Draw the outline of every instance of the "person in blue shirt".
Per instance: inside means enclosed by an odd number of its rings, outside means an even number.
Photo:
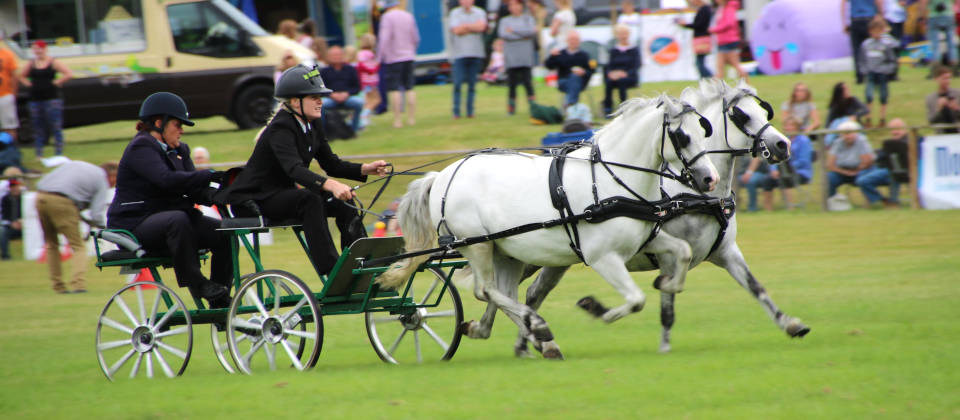
[[[630,44],[630,29],[627,25],[617,24],[614,29],[616,45],[609,50],[609,61],[605,66],[604,82],[605,88],[605,93],[603,101],[603,110],[605,115],[610,115],[613,109],[612,93],[614,89],[618,90],[620,102],[626,101],[628,89],[639,85],[639,69],[641,64],[639,48]]]
[[[328,66],[320,70],[320,74],[327,86],[332,91],[328,96],[323,98],[322,111],[328,113],[339,108],[352,109],[351,127],[356,134],[360,129],[360,119],[364,104],[364,99],[356,95],[362,90],[357,69],[345,62],[342,48],[335,46],[328,49],[326,59]]]
[[[788,207],[796,206],[795,195],[795,186],[808,184],[811,180],[813,175],[812,161],[814,152],[811,139],[802,133],[800,121],[795,118],[789,117],[784,119],[782,127],[786,133],[792,134],[791,138],[790,159],[786,162],[774,166],[781,172],[780,184],[784,189],[785,200]]]

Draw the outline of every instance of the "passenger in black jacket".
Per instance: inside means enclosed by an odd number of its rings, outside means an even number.
[[[225,307],[229,305],[229,288],[232,274],[230,238],[216,230],[221,225],[218,220],[204,216],[194,207],[195,203],[210,204],[210,182],[219,180],[221,174],[205,170],[197,172],[191,159],[188,144],[180,142],[184,125],[193,126],[193,122],[189,120],[186,105],[179,96],[166,92],[151,94],[141,105],[138,132],[126,148],[119,163],[115,196],[107,212],[107,227],[131,231],[149,254],[172,256],[178,284],[189,289],[194,296],[207,299],[211,307]],[[202,275],[200,267],[199,249],[208,249],[212,252],[211,281]]]
[[[544,64],[549,69],[556,69],[558,78],[558,88],[565,93],[563,108],[575,104],[579,101],[580,92],[586,87],[593,73],[595,64],[586,52],[579,49],[580,45],[580,37],[578,32],[572,30],[568,33],[566,50],[554,49]]]
[[[315,159],[327,175],[362,181],[370,174],[385,175],[387,166],[383,160],[365,164],[343,161],[332,151],[317,123],[322,115],[322,99],[331,92],[324,84],[318,70],[299,65],[284,72],[276,84],[275,96],[284,100],[280,108],[260,135],[253,152],[244,169],[228,188],[222,201],[235,205],[253,201],[265,217],[276,220],[296,219],[302,223],[312,262],[320,274],[328,274],[339,257],[327,226],[327,217],[334,217],[341,232],[341,247],[349,246],[355,240],[366,236],[365,229],[360,222],[357,211],[345,204],[356,196],[350,187],[334,179],[312,172],[309,168],[310,161]]]
[[[612,95],[614,88],[618,91],[620,102],[626,101],[627,89],[638,86],[639,82],[638,71],[641,65],[639,49],[635,46],[630,46],[630,28],[621,24],[614,28],[617,44],[609,50],[609,62],[604,66],[605,78],[604,76],[605,92],[603,103],[604,115],[610,115],[613,109]]]

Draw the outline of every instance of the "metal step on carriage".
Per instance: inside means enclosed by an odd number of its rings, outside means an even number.
[[[455,353],[461,340],[462,304],[452,279],[455,272],[468,264],[458,253],[437,254],[421,266],[402,290],[382,290],[374,280],[388,268],[389,263],[371,267],[367,263],[403,252],[403,237],[365,238],[356,241],[342,253],[329,276],[318,275],[323,288],[316,293],[294,274],[281,270],[263,268],[258,234],[278,227],[292,230],[309,259],[308,248],[300,225],[282,223],[272,224],[262,218],[225,218],[221,229],[229,234],[233,253],[233,300],[228,308],[210,309],[198,298],[193,298],[195,309],[190,309],[176,291],[162,282],[159,267],[172,267],[172,258],[146,254],[130,231],[105,229],[93,232],[95,238],[116,244],[119,249],[107,251],[96,240],[97,267],[121,267],[121,274],[148,269],[154,280],[133,282],[119,289],[107,302],[97,320],[96,351],[100,367],[108,379],[181,375],[191,359],[194,339],[194,324],[209,324],[213,351],[225,371],[249,373],[288,366],[301,370],[312,368],[316,364],[322,348],[324,331],[322,317],[328,315],[361,314],[370,343],[379,357],[387,363],[419,362],[432,359],[449,360]],[[242,251],[253,261],[256,273],[241,275],[239,260]]]

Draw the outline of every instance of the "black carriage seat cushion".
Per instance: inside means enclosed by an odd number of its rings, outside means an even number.
[[[254,229],[261,228],[297,227],[303,225],[300,221],[296,219],[276,221],[265,218],[264,217],[261,226],[261,219],[257,217],[239,217],[229,218],[222,218],[220,230]]]
[[[102,253],[100,257],[104,263],[127,260],[154,259],[169,259],[170,255],[160,255],[149,253],[141,257],[137,257],[135,252],[133,251],[122,249],[118,249]],[[206,259],[209,252],[209,249],[200,249],[198,253],[201,259]]]

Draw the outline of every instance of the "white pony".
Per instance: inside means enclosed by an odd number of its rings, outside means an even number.
[[[558,219],[559,214],[552,204],[548,176],[553,158],[519,153],[487,153],[470,156],[410,184],[408,193],[402,199],[398,213],[408,253],[433,247],[438,233],[459,239],[482,236],[524,225]],[[709,125],[692,107],[662,94],[658,99],[634,99],[621,106],[618,116],[593,137],[596,151],[587,146],[568,154],[562,176],[569,207],[577,213],[595,203],[596,198],[637,195],[649,199],[659,199],[659,175],[615,165],[621,164],[658,170],[664,162],[676,170],[684,161],[696,187],[706,190],[713,189],[718,174],[709,159],[702,159],[704,132],[709,131]],[[502,309],[546,358],[563,358],[547,324],[534,310],[516,301],[524,263],[545,266],[568,266],[580,261],[564,228],[556,226],[463,247],[459,250],[469,261],[475,280],[475,296]],[[580,250],[585,261],[625,297],[626,302],[603,315],[611,322],[643,308],[646,297],[629,276],[625,263],[650,235],[654,223],[619,216],[599,223],[580,221],[578,225]],[[681,291],[691,252],[688,243],[662,233],[647,245],[650,251],[674,262],[661,288]],[[399,287],[427,257],[423,256],[399,261],[377,279],[386,288]],[[489,337],[489,330],[477,330],[472,323],[464,326],[469,337],[483,338]],[[686,134],[681,127],[692,120],[700,125]],[[591,152],[598,152],[601,160],[609,165],[591,162]]]
[[[789,155],[789,140],[772,126],[765,127],[772,114],[768,104],[757,98],[755,89],[742,82],[735,89],[722,82],[702,81],[699,89],[686,88],[680,98],[692,104],[712,122],[715,128],[713,136],[708,139],[709,156],[721,175],[715,190],[708,195],[720,198],[731,197],[734,174],[734,156],[756,150],[761,154],[764,149],[768,151],[767,160],[771,163],[783,162]],[[736,242],[737,222],[735,214],[730,218],[722,240],[711,253],[721,228],[715,215],[688,213],[664,223],[662,231],[683,239],[691,245],[693,256],[690,269],[705,260],[727,270],[742,287],[746,289],[758,300],[775,323],[791,337],[802,337],[811,330],[798,319],[785,314],[776,306],[763,287],[752,275]],[[526,303],[534,309],[539,308],[549,292],[555,287],[568,267],[544,267],[537,279],[528,289]],[[661,316],[662,330],[660,352],[670,351],[670,330],[674,321],[674,293],[661,291]],[[626,263],[631,272],[656,270],[656,265],[648,256],[649,249],[642,249]],[[666,179],[663,188],[671,195],[696,192],[685,186]],[[514,350],[518,356],[529,356],[526,339],[521,333]],[[496,310],[488,306],[488,312]]]

